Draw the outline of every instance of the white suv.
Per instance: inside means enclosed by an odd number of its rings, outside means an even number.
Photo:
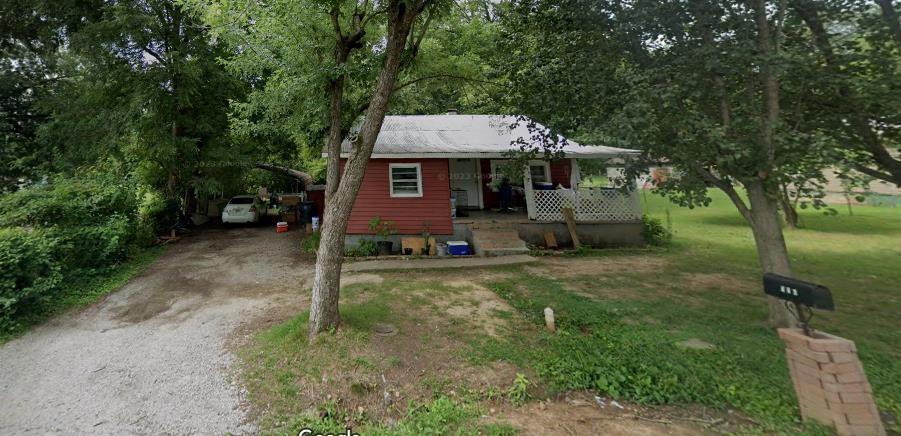
[[[247,195],[240,195],[232,198],[222,212],[222,223],[255,223],[259,222],[260,216],[263,207],[257,196]]]

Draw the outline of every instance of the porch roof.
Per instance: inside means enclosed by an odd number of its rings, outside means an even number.
[[[528,119],[512,116],[490,115],[449,115],[387,116],[375,143],[372,158],[498,158],[505,157],[505,153],[515,149],[514,143],[521,139],[528,141],[535,135],[527,128]],[[595,145],[582,145],[568,139],[563,151],[566,158],[617,158],[639,153],[635,150]],[[345,139],[342,145],[342,157],[347,157],[352,147],[350,139]],[[538,128],[543,130],[545,126],[535,123]]]

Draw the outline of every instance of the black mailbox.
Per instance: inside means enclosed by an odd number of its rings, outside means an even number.
[[[765,273],[763,279],[765,293],[777,298],[813,308],[822,310],[835,311],[834,303],[829,289],[824,286],[795,279],[771,273]]]

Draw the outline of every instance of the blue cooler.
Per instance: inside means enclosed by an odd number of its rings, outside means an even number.
[[[447,244],[448,253],[453,256],[470,255],[469,244],[465,241],[448,241]]]

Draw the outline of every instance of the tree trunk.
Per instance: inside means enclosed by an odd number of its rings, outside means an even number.
[[[312,341],[319,332],[338,327],[340,321],[339,306],[338,302],[340,293],[340,276],[344,253],[346,226],[349,213],[342,213],[338,210],[340,205],[332,202],[325,207],[329,210],[324,214],[330,218],[324,221],[321,229],[312,293],[309,324],[310,330],[309,334]]]
[[[746,186],[749,202],[751,207],[749,212],[753,234],[761,267],[764,273],[773,273],[791,277],[792,273],[787,249],[779,219],[777,204],[774,198],[767,194],[763,181],[753,181]],[[770,327],[796,327],[798,323],[785,306],[782,300],[768,296],[769,318]]]
[[[340,136],[335,136],[335,122],[341,119],[333,117],[340,112],[340,101],[332,101],[332,130],[330,130],[328,147],[329,151],[327,178],[325,219],[321,233],[313,286],[309,328],[309,338],[312,342],[320,332],[337,327],[340,323],[338,304],[340,289],[340,272],[343,261],[344,240],[348,218],[360,187],[378,134],[381,128],[404,56],[405,48],[414,21],[424,8],[427,2],[417,2],[415,7],[399,1],[392,1],[386,11],[389,20],[385,60],[376,82],[373,94],[339,182],[337,176],[341,140]],[[332,88],[333,97],[342,90]]]
[[[784,214],[786,225],[792,229],[796,229],[800,227],[799,216],[790,198],[786,187],[783,184],[779,197],[779,203]]]

